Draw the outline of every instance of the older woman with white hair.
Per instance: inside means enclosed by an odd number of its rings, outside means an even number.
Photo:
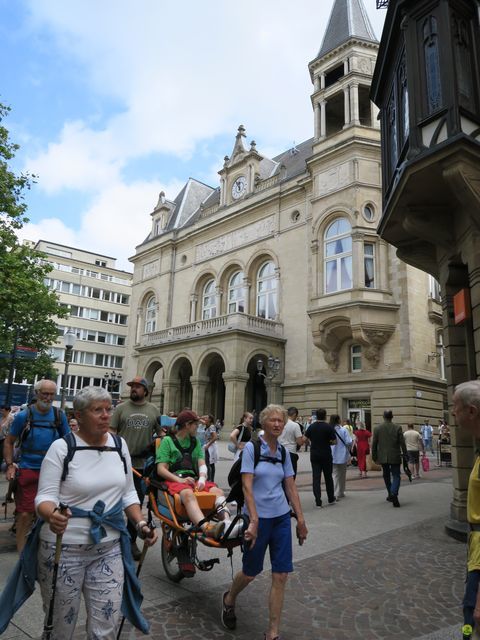
[[[130,455],[125,441],[109,432],[112,405],[110,393],[99,387],[86,387],[79,392],[73,402],[74,415],[78,423],[78,431],[54,442],[48,451],[41,468],[38,494],[35,500],[37,513],[44,522],[39,534],[40,542],[38,550],[38,576],[46,613],[51,595],[53,561],[57,536],[63,536],[60,565],[62,578],[57,581],[52,638],[67,640],[73,637],[79,610],[80,597],[83,592],[87,613],[86,638],[115,640],[123,610],[131,622],[146,632],[148,625],[140,613],[141,594],[135,572],[123,513],[125,513],[147,545],[155,544],[158,535],[144,521],[133,482]],[[62,503],[69,506],[65,513],[58,507]]]
[[[281,434],[288,418],[286,410],[278,405],[270,404],[260,413],[260,422],[265,434],[259,438],[260,446],[258,459],[256,459],[254,442],[247,442],[243,450],[241,472],[246,511],[250,519],[250,523],[244,535],[247,544],[244,552],[242,570],[237,573],[229,590],[224,593],[222,599],[222,623],[228,630],[236,629],[235,601],[237,597],[263,569],[263,563],[267,548],[269,548],[272,568],[272,580],[269,601],[269,627],[264,636],[265,640],[279,640],[279,626],[283,603],[285,586],[289,573],[293,571],[292,555],[291,506],[297,518],[297,538],[302,545],[307,536],[307,530],[296,485],[290,456],[284,447],[278,443],[278,438]]]

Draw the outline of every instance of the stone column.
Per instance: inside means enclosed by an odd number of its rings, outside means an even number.
[[[320,138],[322,138],[326,137],[326,109],[327,101],[323,100],[320,104]]]
[[[344,128],[348,126],[350,123],[351,118],[350,117],[350,94],[349,87],[344,88]]]
[[[322,73],[320,76],[320,89],[325,89],[325,73]]]
[[[267,404],[283,404],[283,396],[281,386],[281,381],[275,378],[273,379],[267,379],[265,380],[267,391]]]
[[[314,113],[314,136],[317,141],[320,138],[321,134],[321,103],[317,103],[315,104]]]
[[[205,391],[207,386],[209,382],[209,378],[197,377],[191,376],[190,381],[192,385],[192,409],[201,415],[205,412]]]
[[[354,233],[352,236],[352,281],[353,289],[363,288],[365,286],[364,275],[364,243],[365,235],[358,233]]]
[[[350,97],[351,95],[351,120],[352,124],[356,125],[360,125],[359,114],[359,94],[358,90],[359,86],[357,82],[351,85]]]
[[[192,323],[196,321],[197,305],[198,301],[198,297],[195,293],[190,296],[190,322]]]
[[[216,301],[216,316],[220,316],[224,314],[221,307],[222,303],[223,290],[222,288],[217,286],[215,289],[216,295],[215,297]]]
[[[180,411],[182,407],[177,406],[177,401],[178,393],[180,389],[180,382],[173,382],[163,381],[162,385],[163,399],[163,411],[165,412],[176,411],[174,412]]]
[[[222,375],[225,385],[225,399],[224,424],[230,429],[231,426],[237,424],[239,418],[245,410],[245,393],[246,385],[250,377],[248,373],[233,371],[225,371]]]
[[[245,277],[243,280],[244,289],[245,295],[245,307],[244,311],[245,315],[250,313],[251,299],[250,301],[251,291],[251,281],[249,278]]]

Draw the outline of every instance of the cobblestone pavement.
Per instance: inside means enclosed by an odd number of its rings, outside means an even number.
[[[459,640],[465,557],[465,545],[448,537],[444,532],[451,496],[451,469],[433,468],[422,480],[410,484],[403,482],[400,494],[402,509],[394,509],[385,500],[385,491],[380,472],[372,472],[367,480],[359,480],[357,470],[348,471],[347,497],[334,507],[316,509],[311,490],[311,476],[308,458],[304,453],[300,461],[298,483],[310,533],[305,546],[294,548],[295,570],[288,582],[281,630],[283,640],[383,640]],[[270,581],[269,566],[239,597],[237,604],[238,625],[235,633],[224,629],[220,621],[220,598],[230,583],[232,573],[240,568],[240,552],[235,551],[231,567],[224,551],[216,554],[222,561],[213,570],[174,584],[166,578],[160,559],[160,544],[148,553],[141,577],[145,597],[143,611],[151,623],[151,637],[160,640],[234,640],[261,640],[267,625],[267,597]],[[43,624],[41,602],[38,590],[20,610],[1,639],[9,640],[39,638]],[[14,539],[8,531],[11,521],[12,509],[9,505],[7,520],[0,520],[0,589],[16,559]],[[231,461],[227,458],[218,465],[219,483],[223,487]],[[145,637],[126,623],[122,636],[123,640]],[[74,640],[85,640],[82,612]],[[0,496],[4,487],[0,478]]]
[[[463,593],[462,567],[465,557],[465,545],[445,536],[442,519],[434,518],[420,524],[407,527],[298,562],[288,584],[282,626],[282,637],[286,640],[410,640],[428,635],[432,640],[440,635],[445,628],[456,624],[460,628],[460,604]],[[266,574],[256,579],[240,596],[237,605],[238,626],[235,632],[226,631],[219,621],[220,601],[223,587],[204,598],[198,583],[198,594],[143,608],[152,623],[152,637],[160,639],[207,640],[218,638],[243,640],[261,638],[267,622],[267,612],[264,605],[270,577]],[[126,626],[122,638],[141,638],[142,633],[129,631]]]

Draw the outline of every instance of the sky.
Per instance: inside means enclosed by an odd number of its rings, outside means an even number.
[[[151,215],[161,190],[172,201],[190,176],[217,188],[224,156],[231,154],[238,125],[245,125],[248,143],[255,139],[259,153],[269,158],[313,136],[312,87],[307,65],[318,53],[334,0],[179,0],[175,3],[159,0],[0,0],[0,102],[12,108],[3,124],[9,130],[11,141],[21,145],[11,166],[17,172],[29,172],[36,175],[36,183],[26,195],[30,222],[21,230],[22,239],[53,241],[117,258],[117,268],[133,271],[129,258],[150,231]],[[376,0],[363,0],[375,32],[379,40],[386,10],[376,10]]]

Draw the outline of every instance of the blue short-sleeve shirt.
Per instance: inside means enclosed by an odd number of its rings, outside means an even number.
[[[243,449],[242,458],[241,473],[254,473],[253,484],[253,492],[258,516],[262,518],[272,518],[284,515],[290,510],[285,494],[282,483],[284,479],[294,475],[291,459],[287,450],[284,464],[281,463],[281,446],[277,444],[276,458],[280,461],[276,463],[260,460],[256,467],[254,467],[254,447],[252,442],[248,442]],[[261,456],[273,457],[268,445],[260,436],[261,447],[260,452]],[[246,505],[243,510],[248,513]]]

